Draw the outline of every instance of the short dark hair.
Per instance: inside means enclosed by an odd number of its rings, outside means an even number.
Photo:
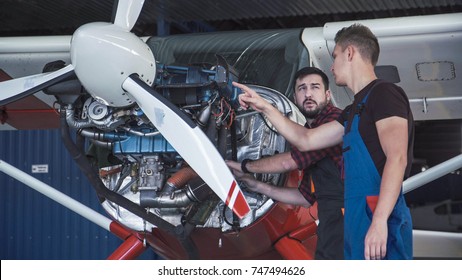
[[[377,38],[367,26],[357,23],[347,27],[345,27],[338,31],[336,35],[334,40],[336,44],[340,46],[344,50],[349,45],[353,45],[357,47],[362,57],[366,59],[369,59],[374,67],[377,63],[380,51],[379,44]]]
[[[295,92],[296,90],[296,83],[297,79],[302,78],[308,75],[315,74],[321,76],[326,91],[327,90],[329,89],[329,80],[327,76],[321,69],[314,67],[304,67],[296,72],[294,76],[293,87]]]

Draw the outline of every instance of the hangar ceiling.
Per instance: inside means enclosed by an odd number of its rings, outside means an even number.
[[[192,1],[178,0],[146,0],[143,10],[137,23],[132,31],[139,36],[145,36],[161,34],[174,34],[207,31],[241,30],[256,29],[270,29],[323,26],[326,22],[347,20],[435,14],[462,12],[462,0],[321,0],[213,0],[196,0]],[[80,26],[88,22],[103,21],[107,22],[111,20],[114,0],[84,0],[80,1],[68,0],[1,0],[0,5],[0,36],[59,35],[70,35]]]

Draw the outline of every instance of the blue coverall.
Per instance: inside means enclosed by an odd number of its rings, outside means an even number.
[[[365,259],[365,237],[371,224],[373,214],[380,190],[381,177],[375,165],[359,132],[359,127],[361,107],[365,105],[368,97],[373,88],[370,89],[359,105],[356,111],[349,114],[355,113],[352,122],[350,117],[351,127],[348,127],[348,121],[344,123],[345,133],[343,140],[343,146],[345,186],[345,218],[344,222],[345,226],[345,244],[344,251],[345,259]],[[406,205],[402,192],[400,192],[397,202],[388,220],[388,228],[387,251],[385,259],[412,259],[412,222],[409,209]],[[351,111],[355,111],[352,105]]]

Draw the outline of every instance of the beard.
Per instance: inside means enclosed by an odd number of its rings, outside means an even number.
[[[312,109],[305,109],[305,106],[304,108],[303,103],[301,106],[297,104],[297,106],[301,112],[306,118],[311,119],[315,118],[327,105],[327,101],[323,101],[318,104],[314,102],[316,101],[311,100],[311,102],[313,102],[318,106],[316,106]],[[304,103],[308,101],[310,100],[305,100]]]

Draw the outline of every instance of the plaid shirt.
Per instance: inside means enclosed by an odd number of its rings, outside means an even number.
[[[317,162],[328,156],[331,157],[341,172],[342,166],[342,144],[340,144],[335,146],[319,150],[306,152],[301,152],[293,146],[291,148],[291,155],[298,166],[299,170],[307,169]],[[310,125],[306,122],[305,127],[310,128],[314,128],[328,122],[337,120],[340,115],[342,110],[329,103],[317,116]],[[311,182],[309,176],[304,175],[299,186],[299,191],[311,205],[315,202],[315,197],[311,190]]]

